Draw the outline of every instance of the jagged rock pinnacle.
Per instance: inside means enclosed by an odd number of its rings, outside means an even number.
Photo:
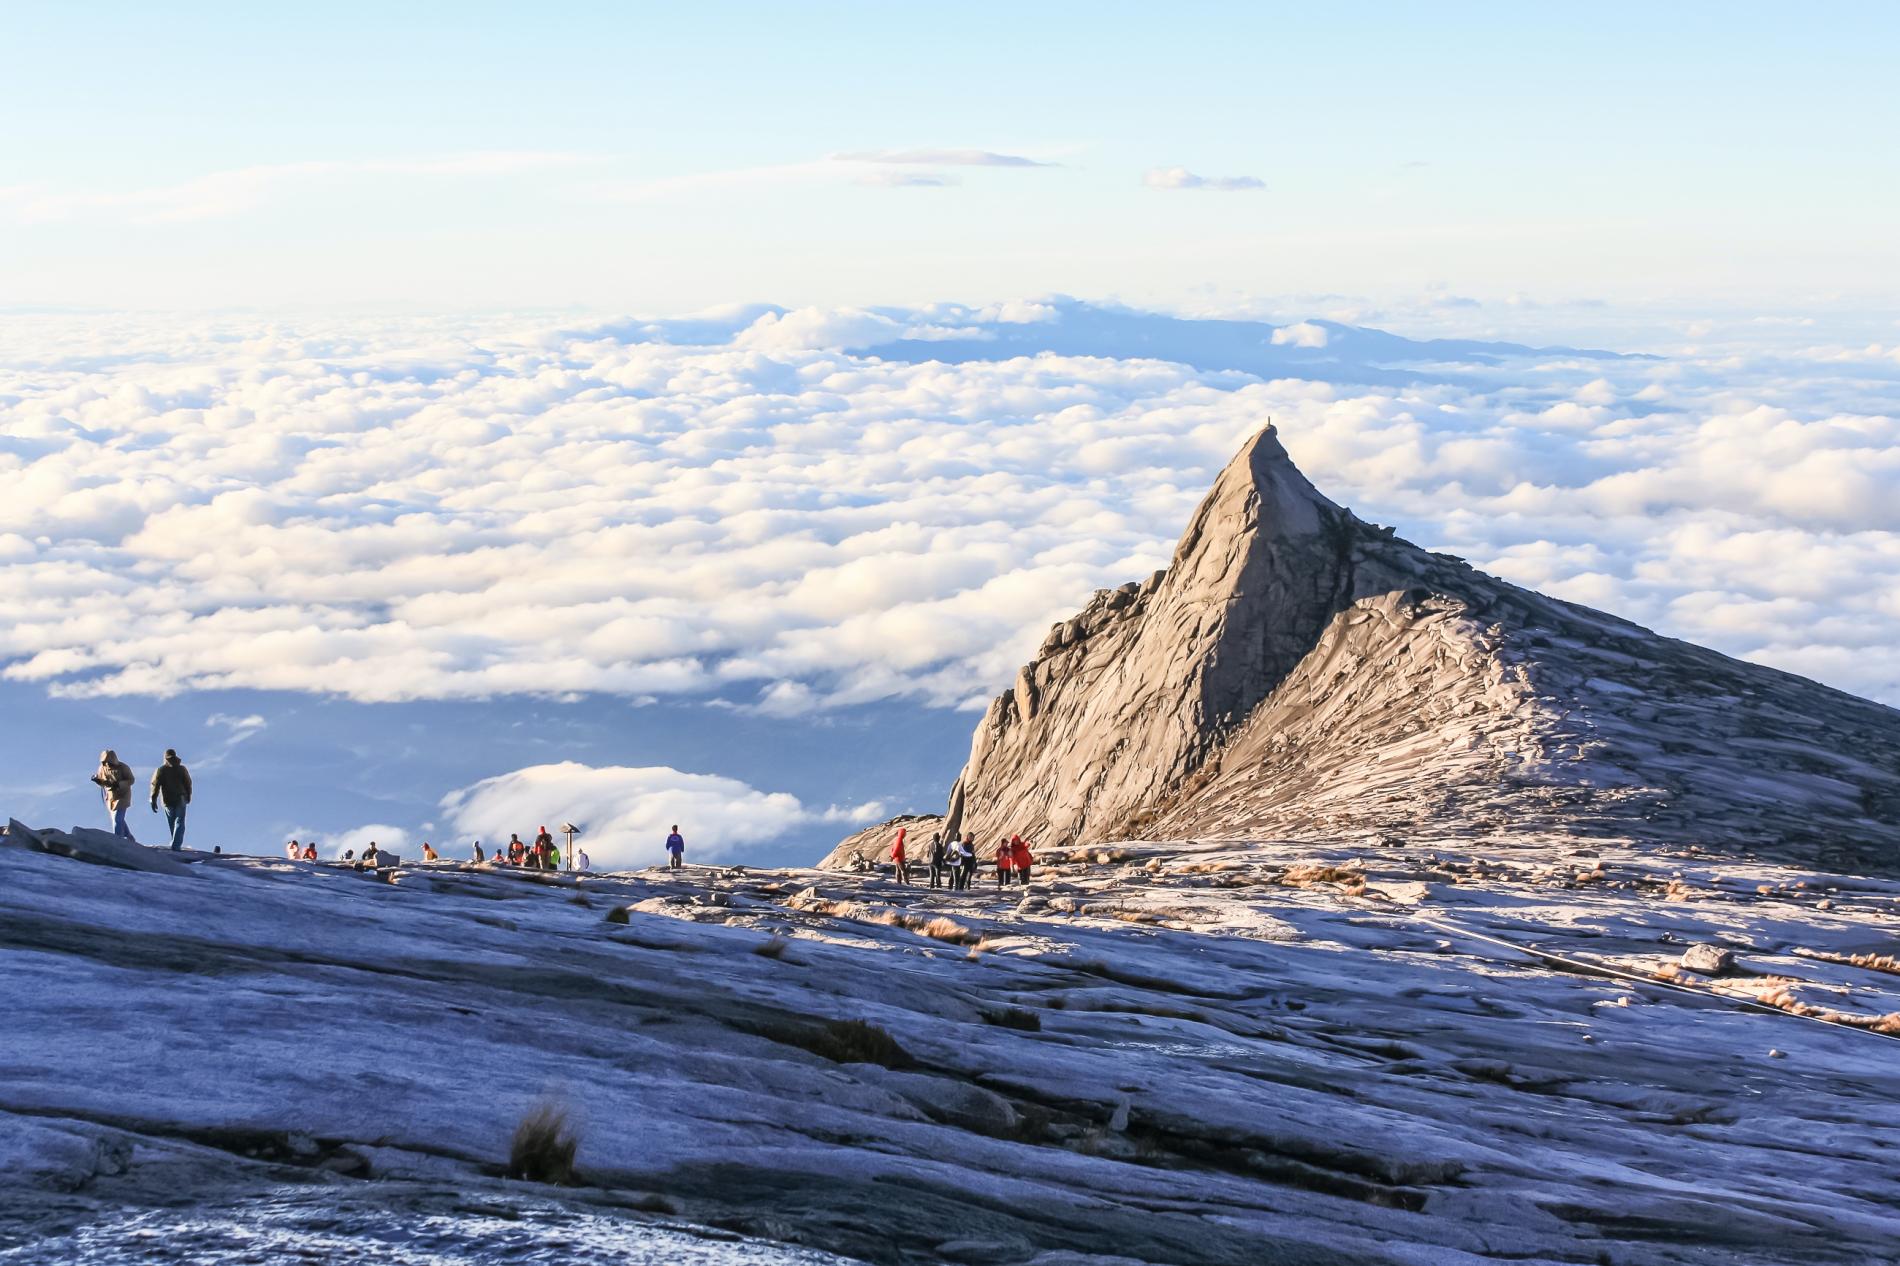
[[[1737,848],[1861,869],[1900,868],[1900,712],[1792,676],[1659,636],[1632,624],[1510,585],[1367,524],[1326,498],[1299,473],[1270,425],[1242,447],[1193,513],[1167,570],[1096,595],[1078,615],[1054,627],[1035,657],[987,710],[950,798],[944,828],[975,833],[982,844],[1017,830],[1048,844],[1165,837],[1321,838],[1557,832]]]

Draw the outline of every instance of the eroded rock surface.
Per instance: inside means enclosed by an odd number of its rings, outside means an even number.
[[[1018,830],[1046,845],[1151,837],[1471,839],[1545,833],[1681,843],[1855,870],[1900,869],[1900,712],[1773,669],[1748,664],[1507,583],[1401,540],[1328,501],[1298,473],[1269,427],[1233,459],[1192,519],[1167,570],[1100,594],[1077,616],[1057,627],[976,729],[969,759],[951,794],[946,825],[986,841]]]
[[[28,849],[0,853],[0,1262],[412,1261],[806,1266],[798,1245],[894,1266],[1125,1261],[1170,1266],[1540,1262],[1751,1266],[1888,1261],[1899,1232],[1900,969],[1887,954],[1900,927],[1900,883],[1625,848],[1532,843],[1502,861],[1487,848],[1331,847],[1253,840],[1044,850],[1037,884],[946,893],[840,872],[542,873],[445,863],[398,866],[380,883],[336,865],[188,854],[181,874],[146,873]],[[515,1124],[551,1100],[579,1132],[579,1188],[548,1187],[504,1177]],[[1750,971],[1716,979],[1681,976],[1677,960],[1689,945],[1736,946]],[[735,1233],[780,1245],[718,1247]]]

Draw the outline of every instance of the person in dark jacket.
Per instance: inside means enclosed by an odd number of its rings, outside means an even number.
[[[946,846],[940,833],[933,833],[928,847],[929,887],[936,890],[944,887],[944,879],[946,868]]]
[[[960,873],[958,887],[964,890],[970,889],[979,862],[974,833],[966,831],[959,847]]]
[[[676,823],[672,828],[665,842],[665,847],[669,857],[668,868],[674,870],[683,869],[683,854],[685,843]]]
[[[181,850],[184,842],[187,807],[193,795],[192,779],[187,768],[178,757],[174,749],[166,749],[162,760],[155,770],[149,786],[149,806],[152,812],[158,812],[161,802],[164,806],[165,820],[173,851]]]
[[[156,813],[162,800],[164,806],[165,818],[173,852],[182,849],[185,835],[186,809],[192,797],[193,786],[190,774],[173,749],[166,749],[162,760],[152,776],[150,787],[150,809]]]

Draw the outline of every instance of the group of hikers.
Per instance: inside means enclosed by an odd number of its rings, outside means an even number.
[[[979,864],[978,849],[974,833],[966,832],[959,838],[953,834],[946,840],[942,832],[932,833],[926,849],[929,888],[936,889],[967,890],[971,885]],[[993,856],[998,886],[1005,887],[1014,879],[1023,886],[1030,882],[1035,857],[1019,833],[998,841]],[[891,848],[893,878],[900,884],[910,885],[910,860],[907,843],[908,827],[899,827]]]
[[[512,866],[551,871],[563,869],[562,854],[547,826],[542,825],[531,842],[524,842],[512,832],[507,843],[486,851],[478,839],[471,847],[470,862],[477,865]],[[671,828],[665,842],[669,870],[682,870],[685,842],[676,823]],[[339,860],[373,868],[379,864],[381,852],[376,841],[371,840],[358,859],[354,849],[346,849]],[[291,839],[286,846],[286,855],[292,861],[315,861],[320,859],[316,843]],[[590,869],[591,862],[584,849],[573,847],[568,869],[583,871]],[[420,845],[424,862],[442,861],[442,856],[429,841]]]
[[[546,826],[542,825],[531,842],[524,842],[512,832],[507,843],[486,851],[478,839],[471,847],[470,862],[477,865],[514,866],[537,870],[560,870],[563,866],[562,852]],[[368,867],[376,867],[383,857],[377,841],[371,840],[359,859],[354,849],[346,849],[338,860]],[[301,843],[293,838],[285,847],[290,860],[315,861],[320,857],[315,842]],[[588,870],[591,861],[583,849],[575,847],[569,859],[569,869]],[[684,844],[675,825],[667,845],[677,867]],[[422,859],[426,862],[444,861],[440,852],[427,840],[421,844]]]
[[[152,813],[158,812],[162,802],[172,851],[183,850],[185,835],[186,811],[192,797],[192,782],[189,772],[174,750],[167,748],[151,779],[149,800]],[[101,751],[98,768],[90,780],[100,787],[115,836],[136,842],[126,819],[136,781],[133,771],[112,749]]]
[[[932,834],[924,853],[930,889],[968,890],[980,863],[974,832],[948,836],[940,832]],[[150,782],[150,808],[157,813],[162,802],[172,851],[184,847],[186,811],[192,797],[192,777],[173,749],[167,749]],[[544,824],[529,843],[511,833],[507,844],[486,852],[479,840],[474,843],[470,860],[475,864],[546,870],[562,870],[562,853]],[[98,768],[91,781],[100,786],[116,836],[134,840],[126,818],[136,780],[131,768],[110,749],[102,751]],[[992,859],[999,887],[1030,882],[1035,858],[1019,833],[998,841]],[[900,827],[890,850],[893,876],[900,884],[911,884],[911,863],[907,843],[908,828]],[[676,823],[665,840],[669,870],[682,870],[685,842]],[[286,855],[292,861],[317,861],[317,843],[292,840],[286,846]],[[358,860],[353,849],[344,851],[341,861],[374,867],[379,863],[380,847],[372,840]],[[569,860],[569,869],[589,870],[587,853],[575,847]],[[424,861],[441,861],[441,854],[426,840],[421,847]],[[873,868],[861,860],[860,869]]]

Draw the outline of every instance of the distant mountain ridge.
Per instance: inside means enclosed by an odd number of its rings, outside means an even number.
[[[1048,844],[1129,838],[1462,839],[1557,833],[1736,851],[1845,871],[1900,871],[1900,712],[1773,669],[1752,665],[1499,580],[1399,539],[1327,500],[1298,472],[1269,426],[1232,460],[1192,518],[1167,569],[1097,596],[1051,634],[975,729],[970,756],[950,795],[944,826],[989,840],[1016,830]]]
[[[1418,380],[1421,367],[1451,364],[1490,366],[1518,356],[1605,360],[1646,359],[1620,352],[1464,339],[1413,339],[1378,329],[1316,319],[1283,325],[1251,320],[1179,317],[1063,298],[1047,302],[1048,319],[1022,322],[985,321],[972,337],[907,338],[864,346],[867,353],[897,361],[963,363],[1043,354],[1162,360],[1185,364],[1202,371],[1238,371],[1269,378],[1286,377],[1379,385]]]
[[[1242,372],[1265,378],[1286,377],[1377,386],[1459,377],[1463,373],[1525,357],[1613,361],[1650,359],[1646,355],[1594,349],[1453,338],[1414,339],[1380,329],[1315,319],[1282,324],[1250,319],[1185,317],[1057,296],[1029,303],[1006,316],[995,310],[943,305],[922,309],[883,307],[862,310],[863,326],[838,330],[835,345],[841,350],[905,363],[998,361],[1045,354],[1116,359],[1154,359],[1183,364],[1204,372]],[[724,345],[765,319],[782,320],[794,314],[789,308],[754,304],[689,317],[617,321],[583,331],[628,342],[660,342],[681,345]]]

